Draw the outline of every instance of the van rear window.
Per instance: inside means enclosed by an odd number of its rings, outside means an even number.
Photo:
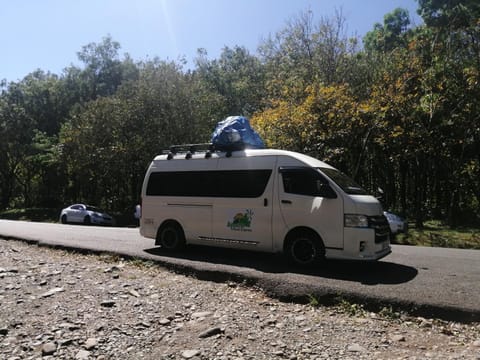
[[[264,192],[270,177],[272,170],[266,169],[260,169],[258,170],[207,171],[152,172],[149,178],[146,191],[146,195],[151,196],[174,196],[197,197],[222,197],[245,198],[255,198],[261,196]]]

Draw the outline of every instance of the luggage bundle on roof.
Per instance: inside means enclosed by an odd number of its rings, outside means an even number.
[[[210,157],[212,152],[217,151],[229,154],[233,151],[248,149],[261,149],[265,148],[264,142],[259,135],[250,125],[248,118],[241,116],[230,116],[218,123],[212,135],[211,143],[173,145],[167,150],[162,151],[162,154],[168,154],[168,159],[172,159],[177,153],[185,153],[187,159],[191,158],[192,154],[199,152],[205,152],[205,157]]]
[[[247,149],[261,149],[265,148],[264,142],[256,131],[251,127],[248,118],[241,116],[231,116],[218,123],[216,128],[212,135],[212,143],[215,149],[219,151],[231,151]]]

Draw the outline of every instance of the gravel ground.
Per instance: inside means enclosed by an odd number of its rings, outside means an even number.
[[[7,359],[293,359],[480,359],[480,324],[466,324],[411,317],[386,311],[378,314],[367,312],[357,305],[344,303],[334,307],[326,307],[316,304],[314,298],[309,305],[285,303],[267,297],[258,289],[247,288],[239,284],[209,282],[170,272],[151,263],[138,261],[124,261],[119,257],[79,254],[12,241],[0,240],[0,359]]]

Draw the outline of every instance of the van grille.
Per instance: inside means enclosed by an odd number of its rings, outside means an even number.
[[[369,217],[369,227],[374,229],[375,231],[375,243],[380,243],[388,240],[389,238],[389,234],[390,230],[388,222],[385,216],[381,215],[379,216],[373,216]]]

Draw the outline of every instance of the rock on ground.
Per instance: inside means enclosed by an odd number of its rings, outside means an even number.
[[[127,261],[111,256],[83,255],[11,241],[0,240],[0,359],[50,358],[61,359],[289,359],[424,359],[480,359],[480,324],[464,324],[403,316],[397,317],[365,312],[358,305],[347,309],[343,306],[329,307],[285,303],[266,297],[261,290],[247,288],[239,285],[209,282],[170,272],[149,262]]]

